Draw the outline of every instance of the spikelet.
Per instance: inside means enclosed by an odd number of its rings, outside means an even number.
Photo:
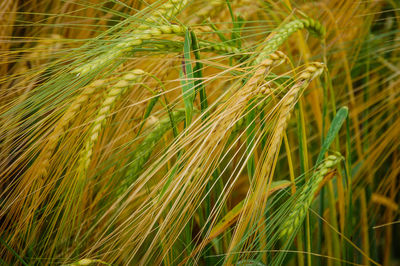
[[[264,60],[267,56],[278,49],[280,45],[281,45],[288,39],[290,35],[299,30],[305,28],[311,32],[322,38],[325,36],[325,29],[319,22],[309,18],[307,19],[299,19],[288,23],[281,28],[277,30],[277,32],[268,40],[266,45],[264,46],[262,50],[252,63],[254,64],[258,64]]]
[[[81,153],[79,161],[79,170],[81,174],[85,175],[90,163],[94,146],[98,139],[102,129],[106,121],[107,117],[112,111],[112,107],[116,102],[127,90],[131,86],[138,82],[142,77],[146,73],[140,69],[135,69],[130,72],[122,77],[116,84],[111,87],[102,103],[101,107],[97,113],[93,123],[90,130],[88,137],[84,144],[84,147]]]
[[[311,206],[315,193],[324,177],[331,169],[342,161],[343,157],[339,154],[335,155],[329,155],[323,163],[319,165],[317,169],[312,176],[306,183],[299,196],[293,206],[292,211],[286,219],[282,225],[279,234],[280,238],[290,237],[299,227],[302,223],[310,206]]]
[[[127,186],[128,186],[135,180],[137,176],[143,168],[144,165],[147,161],[156,145],[162,137],[171,127],[170,117],[167,117],[157,122],[157,124],[154,128],[136,148],[129,160],[131,162],[126,172],[125,177],[122,181],[122,186],[121,184],[120,191],[125,190]],[[185,109],[179,109],[171,113],[175,123],[179,123],[185,119]]]

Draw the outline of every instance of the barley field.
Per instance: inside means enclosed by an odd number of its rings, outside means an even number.
[[[9,265],[314,265],[400,265],[400,1],[394,0],[118,0],[0,0],[0,265]]]

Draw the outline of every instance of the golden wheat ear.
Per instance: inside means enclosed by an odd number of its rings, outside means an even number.
[[[299,76],[294,84],[280,101],[277,107],[279,111],[268,145],[269,149],[265,151],[260,159],[260,163],[256,170],[257,176],[252,185],[255,191],[249,191],[247,199],[244,204],[243,210],[240,217],[230,245],[229,252],[233,252],[240,247],[246,250],[246,244],[251,243],[251,239],[247,239],[246,232],[248,228],[254,228],[261,218],[266,207],[267,201],[267,197],[264,196],[266,187],[268,189],[272,181],[273,175],[273,171],[281,144],[283,136],[290,118],[292,109],[305,88],[307,88],[312,79],[317,77],[323,70],[323,64],[316,62],[306,67],[304,71]],[[226,257],[226,262],[230,264],[236,255]],[[244,238],[247,241],[242,241]]]
[[[81,175],[86,176],[91,160],[92,155],[94,146],[97,141],[106,122],[107,117],[112,113],[112,109],[118,99],[131,87],[137,84],[145,73],[142,69],[135,69],[126,74],[119,80],[115,84],[111,85],[109,90],[100,107],[95,117],[94,121],[92,125],[87,139],[84,144],[84,148],[81,153],[78,168]]]

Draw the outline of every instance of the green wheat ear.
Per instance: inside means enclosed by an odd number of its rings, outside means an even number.
[[[181,34],[185,32],[185,27],[177,25],[165,25],[161,26],[148,29],[140,29],[136,30],[128,37],[123,39],[116,44],[108,51],[100,55],[89,62],[71,71],[81,76],[86,74],[93,73],[107,66],[111,63],[114,62],[120,58],[127,52],[131,51],[135,47],[142,45],[143,41],[144,41],[156,38],[166,34]]]
[[[325,161],[321,164],[319,166],[310,179],[306,183],[295,203],[290,214],[281,227],[279,235],[281,239],[290,237],[299,227],[302,223],[310,206],[311,206],[315,193],[324,177],[328,172],[343,160],[343,158],[339,153],[334,155],[329,155]]]
[[[163,136],[171,127],[171,122],[169,116],[159,121],[154,128],[136,148],[129,160],[130,163],[125,175],[125,177],[122,181],[122,184],[119,190],[118,194],[122,193],[131,183],[135,181],[137,176],[142,170],[144,165],[148,160],[156,145]],[[185,109],[178,109],[172,113],[172,117],[175,123],[179,123],[185,119]]]
[[[170,19],[180,13],[187,4],[188,0],[170,0],[155,9],[145,20],[145,24],[142,24],[125,38],[124,38],[116,44],[110,48],[110,50],[100,55],[96,58],[85,64],[72,70],[71,72],[81,76],[86,74],[95,72],[119,58],[126,52],[132,50],[133,47],[139,46],[146,40],[152,39],[164,34],[180,34],[184,32],[185,28],[181,26],[169,24],[165,25],[158,25],[154,27],[150,23],[154,24],[155,23],[159,24],[160,21],[165,21],[165,19]]]
[[[260,63],[270,54],[276,51],[289,37],[291,35],[295,32],[304,28],[313,34],[323,39],[325,35],[325,28],[321,24],[321,23],[317,21],[310,18],[305,19],[300,19],[292,21],[288,23],[279,29],[277,31],[273,37],[269,40],[260,53],[253,62],[252,65],[256,65]]]

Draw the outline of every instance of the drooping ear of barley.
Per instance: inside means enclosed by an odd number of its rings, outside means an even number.
[[[288,23],[279,29],[277,31],[268,41],[256,58],[254,59],[253,64],[258,64],[266,58],[270,54],[275,51],[288,39],[290,35],[299,30],[305,28],[310,31],[314,33],[321,38],[324,38],[325,34],[325,28],[317,21],[310,18],[305,19],[300,19],[292,21]]]
[[[310,179],[308,179],[302,190],[298,192],[300,194],[294,203],[292,210],[288,217],[286,218],[284,223],[280,227],[279,237],[283,239],[286,238],[290,238],[293,233],[300,227],[313,201],[315,193],[317,190],[319,185],[323,179],[326,174],[344,159],[340,154],[331,155],[329,155],[325,161],[319,165]]]
[[[125,53],[131,51],[133,47],[140,46],[143,42],[143,41],[158,37],[164,34],[180,34],[185,31],[185,27],[179,25],[171,24],[156,26],[155,27],[148,24],[141,24],[138,28],[131,33],[116,44],[112,46],[109,50],[96,58],[85,64],[72,70],[72,73],[76,73],[80,76],[90,73],[92,73],[108,65],[112,62],[121,57]],[[162,21],[172,18],[180,12],[184,8],[187,3],[187,0],[170,0],[163,4],[153,11],[150,16],[145,19],[145,22],[158,24]]]
[[[291,111],[298,99],[304,89],[308,87],[309,83],[323,72],[324,65],[317,62],[315,62],[308,65],[304,71],[300,74],[295,83],[281,100],[279,112],[273,132],[268,145],[269,149],[262,155],[260,159],[263,163],[258,171],[257,176],[262,177],[253,182],[254,192],[246,203],[234,235],[230,245],[229,252],[232,252],[238,248],[238,245],[246,245],[243,241],[247,229],[257,223],[262,216],[268,200],[264,197],[266,187],[268,188],[272,181],[273,168],[272,166],[276,160],[281,144],[283,136],[290,118]],[[229,256],[226,263],[230,264],[233,257]],[[246,242],[252,241],[248,239]]]
[[[230,114],[226,116],[222,115],[223,119],[219,121],[215,126],[215,132],[219,131],[221,134],[226,131],[227,127],[231,121],[233,117],[231,116],[239,116],[241,112],[245,110],[245,107],[251,98],[255,96],[256,94],[261,92],[262,87],[258,85],[260,85],[262,81],[264,81],[266,75],[270,73],[271,69],[283,63],[287,60],[287,56],[283,53],[279,51],[277,51],[267,56],[256,68],[254,73],[246,83],[232,98],[232,103],[236,112],[233,112],[232,107],[229,111]],[[236,122],[242,125],[244,124],[244,118],[241,118]],[[234,130],[238,129],[236,125],[233,129]]]
[[[124,191],[136,178],[143,168],[144,165],[147,161],[153,151],[154,148],[159,141],[166,132],[171,129],[171,122],[169,116],[157,122],[157,124],[154,128],[136,148],[132,155],[130,156],[128,168],[120,186],[118,191]],[[179,123],[185,119],[185,109],[179,109],[171,113],[172,117],[175,123]]]
[[[30,210],[25,212],[23,217],[18,220],[17,224],[21,231],[28,226],[31,220],[34,216],[34,212],[38,210],[49,194],[54,187],[55,183],[53,182],[49,182],[50,178],[49,178],[50,163],[60,139],[67,129],[73,118],[77,115],[83,104],[85,104],[95,91],[103,88],[107,85],[105,80],[97,80],[83,88],[81,93],[76,98],[57,122],[53,130],[47,138],[43,148],[29,169],[22,177],[20,182],[17,187],[16,192],[26,205],[30,206]],[[20,208],[24,205],[21,204],[12,206],[12,211],[16,217],[19,217],[21,209]]]
[[[271,91],[264,86],[259,85],[264,81],[264,77],[270,73],[271,69],[280,65],[289,59],[287,57],[283,52],[279,51],[275,51],[269,55],[261,62],[256,71],[249,81],[246,84],[243,88],[241,88],[239,93],[243,95],[245,101],[249,101],[253,96],[254,98],[257,94],[261,94],[267,96],[262,99],[263,103],[256,105],[260,107],[269,101],[271,95]],[[245,125],[245,117],[242,117],[237,121],[233,130],[235,131],[240,129],[241,127]]]
[[[218,54],[231,54],[233,57],[238,58],[247,58],[247,55],[243,54],[243,52],[238,48],[225,43],[220,43],[210,42],[202,40],[198,40],[199,49],[203,52],[212,52]],[[158,42],[153,44],[153,46],[157,48],[157,50],[165,52],[166,51],[176,52],[182,50],[183,44],[182,42],[170,42],[172,41],[162,43]]]
[[[161,20],[162,21],[166,19],[170,19],[180,13],[187,4],[189,0],[168,0],[167,2],[159,6],[151,12],[150,16],[148,16],[145,20],[145,22],[159,24]],[[139,29],[147,29],[152,27],[152,26],[145,23],[140,25]]]
[[[127,74],[122,77],[116,84],[112,85],[101,105],[100,109],[97,113],[88,135],[87,139],[84,143],[84,147],[80,155],[78,172],[79,170],[81,174],[85,175],[90,163],[93,151],[93,148],[98,139],[102,129],[106,121],[107,117],[111,114],[113,106],[122,95],[132,86],[139,82],[142,77],[145,73],[142,69],[136,69],[131,71]]]
[[[262,82],[272,67],[282,62],[284,58],[283,54],[278,53],[274,60],[267,60],[256,68],[248,81],[225,102],[217,107],[207,120],[199,125],[197,123],[187,129],[194,134],[187,133],[166,151],[166,154],[179,153],[179,148],[190,141],[192,147],[190,152],[184,152],[179,161],[175,162],[175,166],[180,165],[172,176],[166,176],[157,184],[157,188],[150,191],[151,197],[146,197],[142,204],[152,204],[151,210],[139,208],[133,211],[132,217],[144,217],[135,222],[135,230],[130,232],[128,238],[137,243],[132,253],[132,257],[137,256],[139,251],[144,245],[157,222],[158,217],[162,217],[163,221],[159,226],[156,233],[151,238],[151,243],[145,247],[148,252],[142,256],[142,263],[149,262],[152,257],[158,262],[162,260],[162,256],[151,252],[161,239],[167,239],[167,243],[163,243],[163,249],[168,250],[177,242],[173,231],[182,229],[190,220],[196,210],[193,206],[197,206],[202,199],[206,186],[213,177],[200,169],[208,169],[217,163],[224,149],[228,134],[231,130],[237,117],[246,109],[248,101],[257,91],[258,84]],[[144,180],[152,177],[153,173],[144,172],[138,177],[137,186],[129,197],[134,198],[137,192],[144,184]],[[160,158],[155,164],[165,163],[164,159]],[[175,208],[166,208],[171,204],[177,204]],[[174,224],[172,231],[168,225]],[[126,231],[120,233],[125,237]],[[181,165],[182,160],[187,162]],[[180,196],[179,190],[183,192]]]
[[[46,176],[49,164],[50,159],[55,149],[59,139],[65,131],[71,121],[77,113],[81,108],[83,104],[85,104],[96,90],[99,90],[105,87],[107,83],[106,80],[97,80],[86,86],[69,107],[61,118],[57,123],[53,131],[47,139],[47,143],[43,151],[43,155],[40,160],[42,165],[39,167],[41,172],[40,176]]]
[[[0,85],[0,107],[5,108],[11,105],[15,106],[24,102],[29,96],[32,89],[34,89],[35,85],[40,79],[41,75],[49,69],[45,67],[49,65],[53,55],[60,49],[62,45],[60,42],[62,36],[55,34],[51,34],[48,39],[38,40],[36,44],[29,53],[26,53],[26,61],[16,62],[13,68],[14,68],[15,77],[5,84],[5,87],[11,88],[3,92]],[[16,131],[10,130],[15,120],[19,120],[23,116],[20,112],[16,112],[5,119],[0,119],[0,123],[2,126],[0,129],[0,140],[3,144],[10,143],[14,140]],[[0,157],[0,166],[6,157],[13,157],[13,152],[3,148]],[[26,73],[31,73],[35,72],[34,76],[25,76]],[[2,131],[8,129],[4,132]]]
[[[219,12],[224,8],[225,2],[226,1],[220,0],[211,0],[204,2],[203,3],[203,4],[195,15],[197,15],[196,16],[188,22],[191,24],[198,24],[208,17],[210,17]]]

